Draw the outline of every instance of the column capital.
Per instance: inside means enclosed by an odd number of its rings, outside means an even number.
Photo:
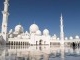
[[[4,6],[5,5],[7,4],[9,7],[9,3],[8,2],[4,2]]]
[[[6,14],[9,15],[9,13],[4,11],[2,11],[2,14]]]

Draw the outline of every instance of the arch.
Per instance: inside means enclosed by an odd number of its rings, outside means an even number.
[[[14,44],[15,46],[15,42],[14,40]]]
[[[18,44],[20,45],[20,41]]]
[[[14,42],[13,40],[13,44],[14,46]]]
[[[42,40],[39,40],[39,45],[42,45]]]
[[[38,41],[36,41],[36,45],[38,45]]]
[[[22,46],[22,41],[21,44]]]
[[[13,45],[13,41],[11,41],[11,45]]]
[[[9,40],[9,44],[10,46],[10,42]]]

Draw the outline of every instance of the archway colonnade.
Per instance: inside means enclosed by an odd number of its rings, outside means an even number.
[[[18,41],[20,42],[16,41],[10,41],[9,40],[8,45],[29,45],[29,42],[24,42],[22,41],[23,42]]]
[[[68,46],[72,46],[74,42],[75,46],[80,46],[80,41],[71,41],[73,42],[68,41],[68,42],[63,43]]]
[[[8,41],[8,45],[30,45],[30,43],[26,41],[27,42],[23,41]],[[76,46],[80,46],[80,41],[64,41],[64,45],[67,46],[71,46],[73,42]],[[60,45],[61,41],[58,41],[54,42],[50,42],[49,46],[50,45]],[[46,45],[46,44],[45,40],[44,42],[42,41],[38,41],[40,42],[36,41],[36,45],[39,45],[37,44],[42,45]]]

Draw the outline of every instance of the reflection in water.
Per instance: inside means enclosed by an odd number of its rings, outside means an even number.
[[[6,47],[1,46],[0,49],[0,60],[71,60],[70,57],[74,59],[77,58],[77,60],[80,59],[80,48],[78,47],[74,49],[71,47],[57,46],[29,46],[23,45],[25,46],[20,45],[22,46],[18,45],[20,46],[16,45],[11,46],[13,45]]]
[[[64,46],[62,45],[60,46],[61,52],[61,56],[62,60],[64,60]]]

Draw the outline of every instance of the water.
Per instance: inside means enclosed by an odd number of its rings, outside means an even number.
[[[80,48],[78,47],[74,48],[70,47],[58,46],[28,46],[24,45],[26,46],[14,45],[12,46],[11,44],[10,46],[4,47],[5,46],[0,46],[0,60],[80,60]]]

